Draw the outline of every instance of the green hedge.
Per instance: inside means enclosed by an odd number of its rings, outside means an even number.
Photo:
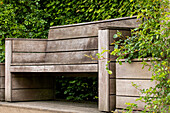
[[[129,2],[129,0],[1,0],[0,3],[0,62],[4,62],[5,58],[4,57],[5,50],[4,43],[5,38],[47,38],[48,31],[50,26],[53,26],[69,24],[85,22],[101,20],[129,16],[131,11],[136,7],[134,2]],[[64,90],[65,99],[80,100],[90,100],[94,99],[94,96],[97,96],[97,88],[92,88],[93,86],[97,87],[97,78],[87,78],[85,82],[83,77],[83,79],[78,78],[70,79],[61,77],[57,79],[57,85],[61,84],[62,88],[57,90],[57,95],[61,95]],[[83,92],[84,87],[89,87],[84,91]],[[71,84],[63,85],[65,83],[69,83]],[[77,89],[78,86],[81,89]],[[95,79],[95,83],[93,83],[94,81]]]

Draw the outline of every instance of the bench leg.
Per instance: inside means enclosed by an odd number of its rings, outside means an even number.
[[[5,101],[7,101],[11,102],[12,100],[12,94],[11,96],[12,88],[12,74],[10,72],[6,72],[5,79]]]
[[[12,53],[12,41],[10,40],[5,40],[5,100],[8,101],[12,101],[11,95],[12,89],[12,76],[10,70],[11,61]]]

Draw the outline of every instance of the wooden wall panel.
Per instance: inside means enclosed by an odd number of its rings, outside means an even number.
[[[19,90],[12,90],[12,101],[24,101],[39,100],[50,100],[54,99],[54,93],[53,89],[21,89]]]
[[[13,51],[18,52],[45,52],[46,49],[46,45],[47,41],[43,40],[13,40],[13,48],[12,46],[13,50]]]
[[[135,62],[130,64],[128,63],[122,62],[122,65],[118,65],[120,64],[116,63],[116,78],[131,78],[136,79],[134,78],[139,79],[150,79],[152,75],[152,73],[153,72],[149,71],[148,72],[149,66],[145,66],[144,70],[143,68],[142,70],[143,64],[140,63],[142,62]]]
[[[133,86],[132,87],[132,82],[138,85],[140,86],[137,88],[142,89],[147,89],[151,87],[154,87],[155,86],[155,82],[151,82],[151,80],[136,80],[122,79],[117,79],[116,82],[116,95],[131,96],[141,96],[139,95],[140,93],[140,91]],[[144,94],[140,95],[142,96],[144,96]]]
[[[46,57],[45,62],[48,63],[64,64],[76,64],[91,63],[97,63],[97,60],[91,60],[93,59],[86,57],[88,56],[84,56],[86,55],[90,56],[90,55],[96,58],[97,58],[96,53],[99,51],[95,50],[97,51],[82,51],[72,52],[68,52],[52,53],[46,53]]]
[[[50,39],[47,43],[47,48],[46,52],[59,51],[70,51],[81,50],[85,51],[83,50],[91,50],[96,49],[97,51],[98,47],[98,41],[97,37],[93,37],[91,38],[83,38],[77,39],[61,40],[56,40],[50,41]]]
[[[145,104],[145,103],[140,101],[136,101],[136,99],[140,98],[138,97],[128,97],[120,96],[116,96],[116,108],[118,109],[119,108],[124,109],[128,106],[124,103],[133,103],[138,104],[138,110],[142,110],[144,108]]]

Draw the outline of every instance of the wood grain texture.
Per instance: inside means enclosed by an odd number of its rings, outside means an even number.
[[[52,88],[50,89],[54,88],[54,84],[53,81],[54,77],[52,76],[33,76],[29,75],[31,76],[18,76],[20,77],[16,76],[13,76],[12,79],[12,89],[20,89],[27,88],[29,89],[34,88],[41,89],[45,88],[48,89]]]
[[[139,79],[150,79],[152,75],[152,73],[153,72],[149,71],[148,72],[149,66],[145,66],[143,70],[142,68],[143,66],[144,65],[140,63],[142,62],[134,62],[130,64],[128,63],[122,62],[122,65],[118,65],[120,64],[116,63],[116,78],[131,78],[136,79],[134,78]]]
[[[98,73],[96,72],[87,72],[89,73],[85,72],[81,72],[75,73],[76,72],[71,72],[67,73],[69,72],[65,72],[63,73],[57,73],[56,76],[60,76],[71,77],[98,77]]]
[[[41,63],[45,62],[45,53],[12,53],[12,57],[13,55],[12,59],[12,63]]]
[[[114,111],[116,108],[116,95],[110,95],[110,111]]]
[[[99,27],[111,26],[115,26],[120,27],[118,26],[125,27],[136,27],[138,26],[137,19],[133,18],[131,19],[125,19],[119,20],[107,21],[99,23],[87,24],[74,26],[66,27],[53,27],[53,28],[49,30],[49,33],[48,38],[51,39],[65,39],[79,37],[85,37],[98,36],[98,31]]]
[[[12,85],[11,81],[12,77],[11,79],[11,74],[10,67],[11,63],[12,49],[12,41],[10,40],[5,40],[5,100],[7,101],[11,101],[11,89]]]
[[[111,95],[116,94],[116,87],[117,89],[116,83],[116,79],[110,79],[110,94],[113,94]]]
[[[138,104],[138,110],[142,110],[144,107],[145,105],[146,104],[140,101],[136,101],[136,99],[140,98],[138,97],[126,97],[120,96],[116,96],[116,108],[125,108],[128,106],[124,103],[133,103]],[[137,110],[137,109],[136,108],[136,110]]]
[[[47,41],[41,40],[43,41],[39,40],[34,40],[36,41],[30,40],[13,40],[13,51],[20,52],[45,52],[46,48],[46,45]]]
[[[46,52],[61,51],[66,51],[81,50],[89,50],[98,49],[98,41],[97,37],[92,37],[94,38],[84,38],[78,39],[62,40],[58,40],[50,41],[50,39],[47,43],[47,48]]]
[[[5,77],[3,76],[4,77],[0,77],[0,89],[3,88],[5,88]]]
[[[5,99],[5,89],[0,89],[0,101],[4,101]]]
[[[0,63],[0,76],[5,76],[5,64],[4,63]]]
[[[21,89],[23,90],[19,89],[21,90],[12,90],[12,101],[24,101],[39,100],[52,100],[54,97],[53,89]]]
[[[116,62],[110,62],[109,65],[110,65],[110,69],[112,72],[112,74],[110,74],[110,78],[116,78]]]
[[[105,59],[103,59],[98,61],[99,67],[99,77],[98,75],[99,81],[98,80],[99,84],[99,101],[98,99],[99,105],[99,110],[102,111],[109,111],[109,97],[110,99],[109,94],[109,77],[108,73],[105,68],[106,68],[106,66],[109,56],[107,52],[106,51],[103,55],[104,58],[107,58]],[[102,49],[107,50],[110,48],[108,48],[109,46],[109,30],[99,30],[98,47],[99,52],[98,50],[98,52],[100,53],[104,50]]]
[[[155,82],[151,82],[151,80],[135,80],[121,79],[117,79],[116,82],[116,95],[120,95],[131,96],[140,96],[139,93],[140,95],[140,91],[134,87],[132,86],[132,82],[140,86],[137,88],[142,89],[147,89],[151,87],[155,87]],[[141,96],[146,96],[143,94],[141,94]]]
[[[64,64],[76,64],[91,63],[97,63],[97,60],[93,60],[90,58],[84,55],[86,55],[90,56],[90,55],[96,58],[97,57],[96,54],[98,52],[97,50],[95,51],[85,51],[69,52],[53,53],[46,53],[45,62],[48,63]]]
[[[11,66],[10,70],[12,71],[10,72],[98,72],[98,64],[84,64],[82,65],[52,65],[36,66]]]

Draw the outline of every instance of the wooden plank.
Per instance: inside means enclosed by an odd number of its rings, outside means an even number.
[[[50,100],[54,98],[54,96],[53,89],[21,89],[19,90],[12,90],[12,101],[24,101],[39,100]]]
[[[58,40],[50,41],[50,39],[47,43],[47,50],[46,50],[47,52],[58,51],[66,51],[81,50],[89,50],[98,49],[98,41],[97,37],[92,37],[94,38],[84,38],[78,39],[62,40]]]
[[[65,73],[60,73],[56,74],[56,76],[60,76],[71,77],[98,77],[98,73],[96,72],[87,72],[89,73],[85,72],[78,72],[80,73],[71,72],[67,73],[69,72],[63,72]]]
[[[11,76],[10,67],[11,62],[12,48],[12,41],[10,40],[5,40],[5,87],[6,85],[5,90],[5,100],[7,101],[11,101],[11,90],[12,84],[11,81],[12,83],[11,78],[12,80]]]
[[[52,65],[36,66],[11,66],[10,71],[13,72],[98,72],[98,64],[84,64],[80,65]]]
[[[94,21],[90,22],[79,23],[66,25],[57,26],[53,26],[49,28],[51,29],[63,28],[68,27],[72,27],[84,25],[95,24],[104,23],[116,21],[126,20],[133,19],[137,19],[137,17],[135,16],[131,16],[133,17],[127,17],[117,18],[105,20]],[[135,20],[135,22],[136,22],[136,21]]]
[[[0,76],[0,89],[3,88],[5,88],[5,77],[3,76],[4,77]]]
[[[46,45],[47,41],[41,40],[43,41],[39,40],[34,41],[32,40],[13,40],[13,51],[20,52],[45,52],[46,48]]]
[[[120,96],[116,96],[116,108],[125,108],[128,106],[124,103],[133,103],[138,104],[138,110],[142,110],[144,108],[145,104],[145,103],[140,101],[136,101],[137,98],[140,98],[138,97],[128,97]],[[136,110],[137,110],[137,109],[136,108]]]
[[[50,88],[54,88],[53,77],[54,76],[34,76],[35,74],[32,76],[33,75],[26,76],[22,75],[24,76],[13,76],[12,79],[12,89],[16,89],[29,88],[29,89],[34,88],[40,89],[47,88],[45,89]]]
[[[45,62],[45,53],[13,53],[12,56],[13,56],[12,61],[12,63],[41,63]]]
[[[151,82],[151,80],[136,80],[122,79],[117,79],[116,82],[116,95],[120,95],[131,96],[145,96],[145,94],[138,95],[140,94],[140,91],[133,86],[132,87],[132,82],[140,86],[137,88],[142,89],[147,89],[151,87],[155,87],[155,82]]]
[[[116,79],[110,79],[110,94],[113,94],[111,95],[116,94]]]
[[[110,69],[112,72],[112,74],[110,74],[110,78],[116,78],[116,62],[110,62],[109,65],[110,65]]]
[[[115,111],[116,107],[116,95],[110,95],[110,111]]]
[[[143,66],[144,65],[140,63],[142,62],[134,62],[130,64],[128,63],[122,62],[122,65],[118,65],[120,64],[116,63],[116,78],[131,78],[136,79],[134,78],[145,79],[150,79],[152,76],[152,71],[148,71],[149,67],[150,66],[145,66],[143,70],[142,68]]]
[[[99,66],[99,101],[98,99],[99,105],[99,110],[102,111],[109,111],[109,97],[110,99],[109,94],[109,76],[107,71],[106,70],[106,65],[109,57],[108,53],[104,53],[103,55],[104,59],[105,57],[106,59],[99,60],[99,64],[98,62]],[[109,48],[109,30],[99,30],[98,46],[99,53],[100,53],[103,51],[102,47],[103,48],[105,49],[103,50],[108,50]]]
[[[5,89],[0,89],[0,101],[4,101],[5,99]]]
[[[5,64],[4,63],[0,63],[0,76],[5,76]]]
[[[97,60],[93,60],[90,58],[84,55],[86,55],[90,56],[90,55],[96,58],[97,58],[96,53],[97,53],[97,49],[96,51],[85,51],[69,52],[53,53],[46,53],[46,55],[45,62],[48,63],[64,64],[76,64],[91,63],[97,63]]]
[[[114,40],[117,40],[113,38],[113,35],[118,33],[117,32],[117,30],[111,30],[110,31],[110,44],[114,42]],[[131,31],[127,30],[118,30],[120,32],[121,32],[123,37],[131,36]]]
[[[50,28],[48,38],[51,39],[66,39],[80,37],[85,37],[98,36],[98,33],[99,27],[111,26],[115,26],[120,27],[118,26],[125,27],[136,27],[138,26],[137,19],[135,18],[129,18],[127,19],[117,19],[110,21],[106,21],[98,23],[88,24],[79,25],[67,27],[51,27],[51,30]]]

